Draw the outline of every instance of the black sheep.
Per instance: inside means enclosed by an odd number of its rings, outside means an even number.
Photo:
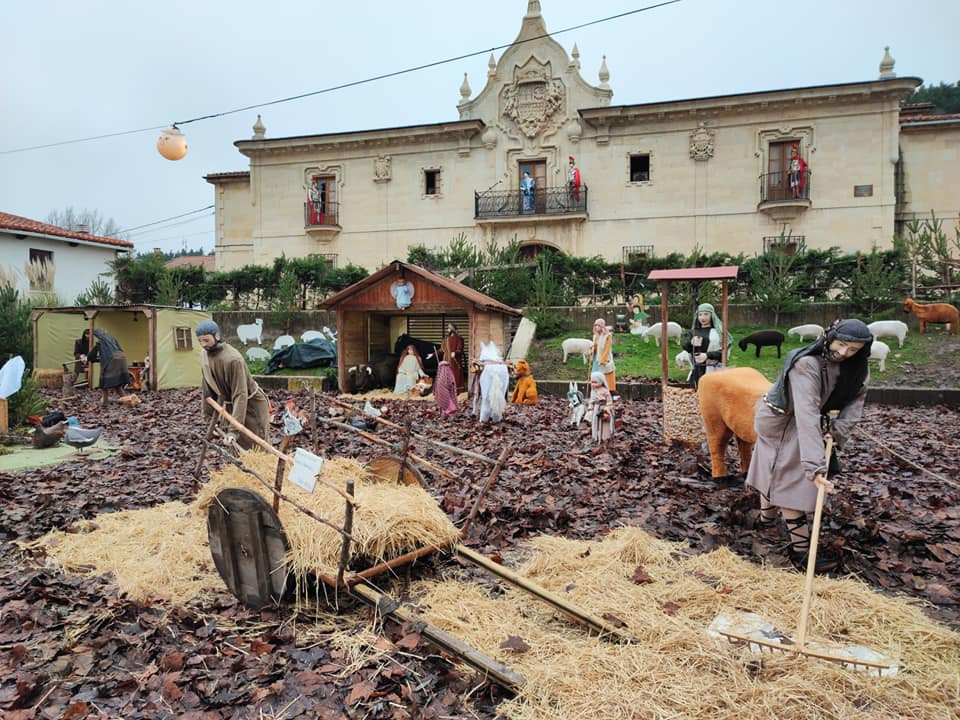
[[[756,357],[759,358],[761,347],[766,346],[776,346],[778,359],[781,357],[781,347],[785,339],[784,334],[775,330],[764,330],[755,332],[740,340],[738,343],[740,349],[745,352],[748,345],[752,344],[756,346]]]

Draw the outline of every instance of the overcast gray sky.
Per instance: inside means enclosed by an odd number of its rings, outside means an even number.
[[[282,98],[508,43],[517,34],[528,0],[487,0],[483,3],[370,0],[366,2],[175,0],[164,2],[36,0],[4,4],[3,63],[0,75],[0,151],[158,125]],[[884,45],[890,45],[898,75],[920,76],[927,84],[960,80],[960,52],[956,38],[960,9],[957,0],[811,0],[789,3],[772,0],[682,0],[676,4],[555,36],[568,51],[578,43],[584,78],[595,85],[602,55],[606,55],[616,104],[640,103],[760,90],[876,79]],[[214,188],[201,178],[206,173],[248,169],[232,142],[250,137],[257,112],[262,113],[268,138],[454,120],[464,71],[475,94],[484,86],[488,53],[393,79],[183,126],[190,149],[179,163],[162,159],[155,150],[156,131],[0,156],[0,210],[43,221],[53,209],[96,209],[126,229],[212,205]],[[140,251],[177,249],[183,245],[213,250],[213,211],[127,235]],[[652,0],[540,0],[550,32],[650,5]]]

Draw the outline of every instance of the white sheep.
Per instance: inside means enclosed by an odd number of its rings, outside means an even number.
[[[246,350],[246,358],[251,361],[268,360],[272,354],[260,347],[253,347]]]
[[[295,344],[295,340],[292,336],[288,335],[281,335],[275,340],[274,345],[274,350],[278,350]]]
[[[815,324],[805,324],[788,329],[787,336],[798,336],[800,342],[803,342],[805,337],[809,336],[814,339],[818,338],[824,333],[824,329],[821,325]]]
[[[875,339],[883,337],[896,337],[899,343],[899,347],[902,348],[904,343],[908,328],[905,322],[897,320],[883,320],[870,323],[868,328]]]
[[[568,338],[562,342],[563,362],[565,364],[569,355],[581,355],[585,366],[588,364],[592,350],[593,345],[593,341],[589,339]]]
[[[675,356],[675,363],[678,368],[682,368],[685,366],[689,366],[692,370],[692,359],[689,352],[683,350]]]
[[[650,326],[643,334],[644,343],[649,343],[650,336],[655,339],[657,347],[660,347],[661,327],[661,323],[657,322]],[[677,323],[672,321],[668,321],[667,326],[667,338],[676,338],[677,345],[681,346],[681,337],[683,330],[681,326]]]
[[[871,346],[871,350],[868,360],[879,360],[879,372],[885,372],[885,361],[890,349],[886,343],[878,340],[874,340]]]
[[[315,339],[327,339],[327,338],[322,331],[310,330],[304,332],[301,336],[301,341],[305,343]]]
[[[255,340],[258,345],[261,344],[263,325],[263,320],[258,318],[251,324],[244,324],[238,325],[236,330],[238,338],[243,341],[246,346],[248,340]]]

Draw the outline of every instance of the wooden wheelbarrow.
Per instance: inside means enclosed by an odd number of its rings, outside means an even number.
[[[507,446],[496,459],[417,435],[418,439],[439,448],[471,457],[492,467],[465,520],[458,538],[442,544],[419,548],[360,572],[347,572],[354,509],[353,480],[347,481],[345,489],[333,488],[345,498],[344,523],[339,525],[310,511],[282,492],[283,467],[294,459],[251,433],[211,398],[208,402],[236,431],[244,434],[266,451],[278,456],[278,470],[273,485],[207,438],[204,447],[219,450],[229,462],[257,479],[274,497],[274,508],[252,491],[236,488],[225,489],[211,505],[208,516],[208,532],[215,565],[230,590],[242,603],[256,609],[281,602],[288,582],[284,557],[290,546],[276,511],[281,500],[338,532],[342,538],[339,567],[335,577],[323,572],[316,572],[316,578],[333,590],[335,599],[341,590],[373,607],[377,614],[416,623],[422,636],[504,688],[514,692],[524,684],[524,678],[497,661],[427,622],[412,610],[370,584],[378,575],[394,572],[432,554],[447,552],[487,572],[546,603],[574,622],[607,639],[629,643],[634,640],[606,621],[570,604],[559,596],[461,544],[480,509],[484,497],[496,480],[513,450]],[[411,460],[452,477],[448,472],[409,452],[410,427],[407,423],[396,479],[407,478],[405,470]],[[317,417],[322,422],[353,431],[397,451],[391,443],[344,423]]]

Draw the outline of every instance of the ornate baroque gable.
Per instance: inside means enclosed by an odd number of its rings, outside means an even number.
[[[503,86],[500,97],[501,117],[512,123],[526,138],[532,139],[546,129],[554,129],[565,117],[566,89],[561,79],[554,77],[550,61],[542,62],[532,55],[523,66],[515,66],[513,76],[513,81]]]

